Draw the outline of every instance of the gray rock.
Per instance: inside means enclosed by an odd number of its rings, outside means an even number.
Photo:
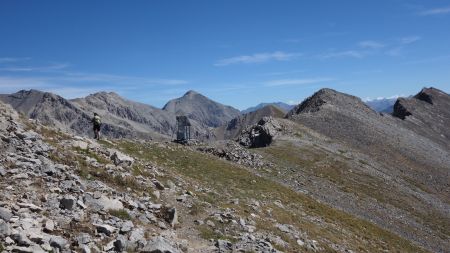
[[[136,242],[140,240],[144,239],[144,234],[145,236],[143,229],[140,228],[132,230],[131,235],[130,233],[129,240],[132,242]]]
[[[21,139],[25,140],[29,140],[36,141],[37,140],[39,136],[36,132],[32,131],[28,131],[24,132],[16,132],[16,136],[17,136]]]
[[[86,233],[81,233],[75,238],[77,239],[75,239],[78,244],[78,246],[81,246],[85,244],[89,244],[92,240],[90,235]]]
[[[85,194],[85,204],[91,208],[96,211],[105,210],[119,210],[124,208],[122,202],[116,199],[111,199],[103,195],[102,194],[99,198],[95,198],[89,194]]]
[[[27,247],[31,245],[32,243],[27,237],[25,233],[25,232],[22,231],[11,235],[11,238],[15,241],[17,245],[21,246],[25,246]]]
[[[155,187],[159,190],[165,190],[165,187],[162,183],[155,179],[152,180],[152,181]]]
[[[281,231],[285,233],[290,233],[291,231],[289,227],[287,226],[289,225],[281,224],[276,224],[276,227]]]
[[[105,224],[93,224],[96,228],[99,233],[103,233],[108,236],[109,236],[116,231],[116,228],[112,226]]]
[[[60,200],[60,207],[63,209],[71,210],[75,207],[76,203],[76,198],[72,196],[69,195],[64,197]]]
[[[3,168],[5,167],[0,166],[0,176],[4,177],[7,173],[5,169]]]
[[[24,253],[47,253],[38,245],[32,245],[34,246],[26,247],[13,246],[11,251],[13,252]]]
[[[125,236],[121,235],[120,234],[114,242],[114,247],[115,251],[120,252],[124,251],[127,247],[128,243],[128,241]]]
[[[115,151],[111,157],[111,159],[117,167],[118,166],[131,166],[134,162],[134,158],[133,158],[122,153],[118,151]]]
[[[54,222],[52,220],[48,219],[47,219],[44,225],[44,231],[48,232],[52,232],[54,230],[55,226]]]
[[[44,240],[44,235],[38,231],[32,231],[28,232],[28,237],[31,241],[36,243],[38,244],[42,244]]]
[[[217,240],[215,245],[220,253],[224,252],[222,253],[228,252],[232,252],[232,243],[226,240],[219,240],[221,239]]]
[[[2,220],[0,220],[0,238],[5,238],[11,235],[11,230],[9,224]]]
[[[279,135],[282,132],[283,128],[279,121],[271,117],[263,117],[257,124],[249,127],[242,132],[238,139],[239,143],[244,146],[252,148],[265,147],[270,145],[275,137]]]
[[[160,236],[159,236],[155,238],[154,238],[148,242],[145,246],[140,252],[147,253],[180,253],[180,251],[176,249],[164,238]]]
[[[80,249],[82,253],[91,253],[91,252],[90,248],[86,245],[82,245],[81,247],[80,245]]]
[[[58,171],[56,170],[54,166],[51,165],[47,165],[43,168],[42,172],[49,176],[57,175]]]
[[[52,236],[49,242],[51,247],[56,248],[60,250],[64,249],[68,244],[68,241],[64,238],[60,236]]]
[[[208,221],[207,219],[206,224],[211,227],[215,227],[215,223],[213,221],[209,220]]]
[[[120,233],[122,234],[130,232],[134,227],[133,223],[131,221],[127,221],[123,223],[120,229]]]
[[[18,206],[22,208],[27,208],[34,212],[39,212],[43,210],[42,208],[33,204],[29,203],[17,203]]]
[[[110,241],[107,245],[103,246],[103,251],[112,251],[115,247],[114,245],[115,241],[113,240],[114,241]]]

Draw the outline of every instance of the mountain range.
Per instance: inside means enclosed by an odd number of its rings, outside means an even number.
[[[257,231],[269,229],[271,222],[282,234],[278,241],[287,252],[297,252],[305,246],[285,231],[302,230],[317,238],[323,252],[330,248],[342,253],[346,250],[375,252],[403,250],[412,252],[419,251],[414,245],[432,252],[446,252],[450,245],[450,175],[450,95],[435,88],[424,88],[412,97],[398,98],[392,108],[392,113],[380,113],[357,97],[329,89],[321,89],[287,112],[275,105],[268,105],[242,115],[237,109],[217,103],[194,91],[189,91],[180,98],[169,101],[162,109],[127,100],[114,93],[101,92],[82,98],[68,100],[54,94],[33,90],[1,95],[0,100],[11,105],[17,111],[39,123],[64,132],[87,136],[91,131],[91,119],[94,111],[102,116],[104,126],[103,133],[125,152],[148,162],[145,166],[151,168],[156,164],[169,167],[162,169],[170,175],[178,169],[173,179],[180,185],[193,184],[199,195],[209,189],[222,193],[203,196],[202,209],[222,201],[225,210],[233,203],[246,202],[249,197],[256,198],[243,205],[232,205],[243,213],[255,213],[252,217],[259,217],[256,222],[251,218],[251,222]],[[152,140],[170,140],[174,131],[176,114],[189,116],[197,137],[205,142],[196,147],[173,146]],[[235,142],[243,134],[249,135],[250,140],[264,136],[271,140],[262,148],[244,149]],[[234,237],[232,224],[220,223],[226,227],[218,238],[233,238],[239,241],[241,237]],[[280,189],[289,189],[300,195],[272,195]],[[245,220],[240,223],[253,236],[262,236],[249,231]],[[351,216],[336,216],[337,209]],[[362,246],[347,244],[347,240],[357,241]],[[332,235],[328,234],[320,226],[326,226]],[[218,227],[206,233],[212,236]],[[325,204],[327,208],[317,205],[315,201]],[[291,210],[289,215],[284,213],[285,208]],[[148,140],[144,146],[142,139]],[[227,163],[216,161],[225,159]]]

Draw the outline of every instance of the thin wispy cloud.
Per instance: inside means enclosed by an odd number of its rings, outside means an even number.
[[[423,64],[436,62],[443,61],[449,61],[450,59],[450,54],[446,54],[446,55],[437,56],[428,58],[419,59],[411,61],[406,62],[403,64]]]
[[[418,13],[421,16],[427,16],[438,15],[442,15],[449,14],[450,12],[450,6],[447,7],[435,8],[422,11]]]
[[[366,40],[368,41],[362,41],[358,43],[359,47],[364,48],[373,49],[377,49],[385,47],[386,45],[380,42],[371,40]]]
[[[291,71],[285,71],[275,72],[271,72],[260,74],[263,76],[277,76],[286,75],[302,73],[307,72],[307,70],[293,70]]]
[[[332,78],[326,78],[322,77],[320,78],[298,79],[282,79],[267,81],[265,84],[266,87],[276,87],[281,86],[296,85],[300,85],[313,84],[331,81],[336,80]]]
[[[407,36],[409,37],[404,37],[399,40],[401,44],[405,45],[414,43],[422,39],[421,38],[420,36]]]
[[[0,71],[7,72],[46,72],[64,69],[68,67],[70,65],[68,64],[52,64],[54,65],[40,66],[16,66],[4,67],[0,67]]]
[[[251,55],[244,55],[228,58],[227,58],[220,60],[213,65],[218,66],[224,66],[236,64],[247,64],[264,63],[272,61],[287,61],[292,60],[302,55],[299,53],[289,53],[281,51],[274,51],[276,52],[266,53],[259,53]]]
[[[64,75],[51,78],[71,82],[105,82],[117,84],[123,84],[152,85],[181,85],[189,83],[189,81],[180,79],[151,78],[130,76],[96,73],[70,72],[64,72],[63,71]]]
[[[29,57],[0,57],[0,63],[9,63],[25,61],[32,59]]]
[[[393,48],[392,48],[387,51],[386,50],[386,55],[393,56],[400,56],[402,53],[403,47],[395,47]]]
[[[322,59],[337,58],[346,58],[344,57],[351,58],[362,58],[366,55],[364,52],[355,50],[346,50],[348,51],[333,52],[327,53],[318,56]]]

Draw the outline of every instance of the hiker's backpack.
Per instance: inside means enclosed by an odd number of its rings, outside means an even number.
[[[101,125],[101,120],[99,116],[95,116],[94,119],[94,123],[97,125]]]

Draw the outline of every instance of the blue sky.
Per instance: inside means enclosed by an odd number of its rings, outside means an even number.
[[[160,107],[168,100],[182,95],[188,90],[193,89],[217,101],[243,109],[261,102],[279,101],[295,104],[324,86],[364,98],[386,97],[416,94],[423,86],[433,86],[450,93],[450,1],[381,0],[377,1],[348,0],[344,1],[325,0],[311,1],[220,0],[111,1],[84,0],[76,1],[1,0],[0,5],[0,93],[8,93],[31,88],[54,92],[68,98],[84,96],[97,91],[114,91],[127,98]]]

